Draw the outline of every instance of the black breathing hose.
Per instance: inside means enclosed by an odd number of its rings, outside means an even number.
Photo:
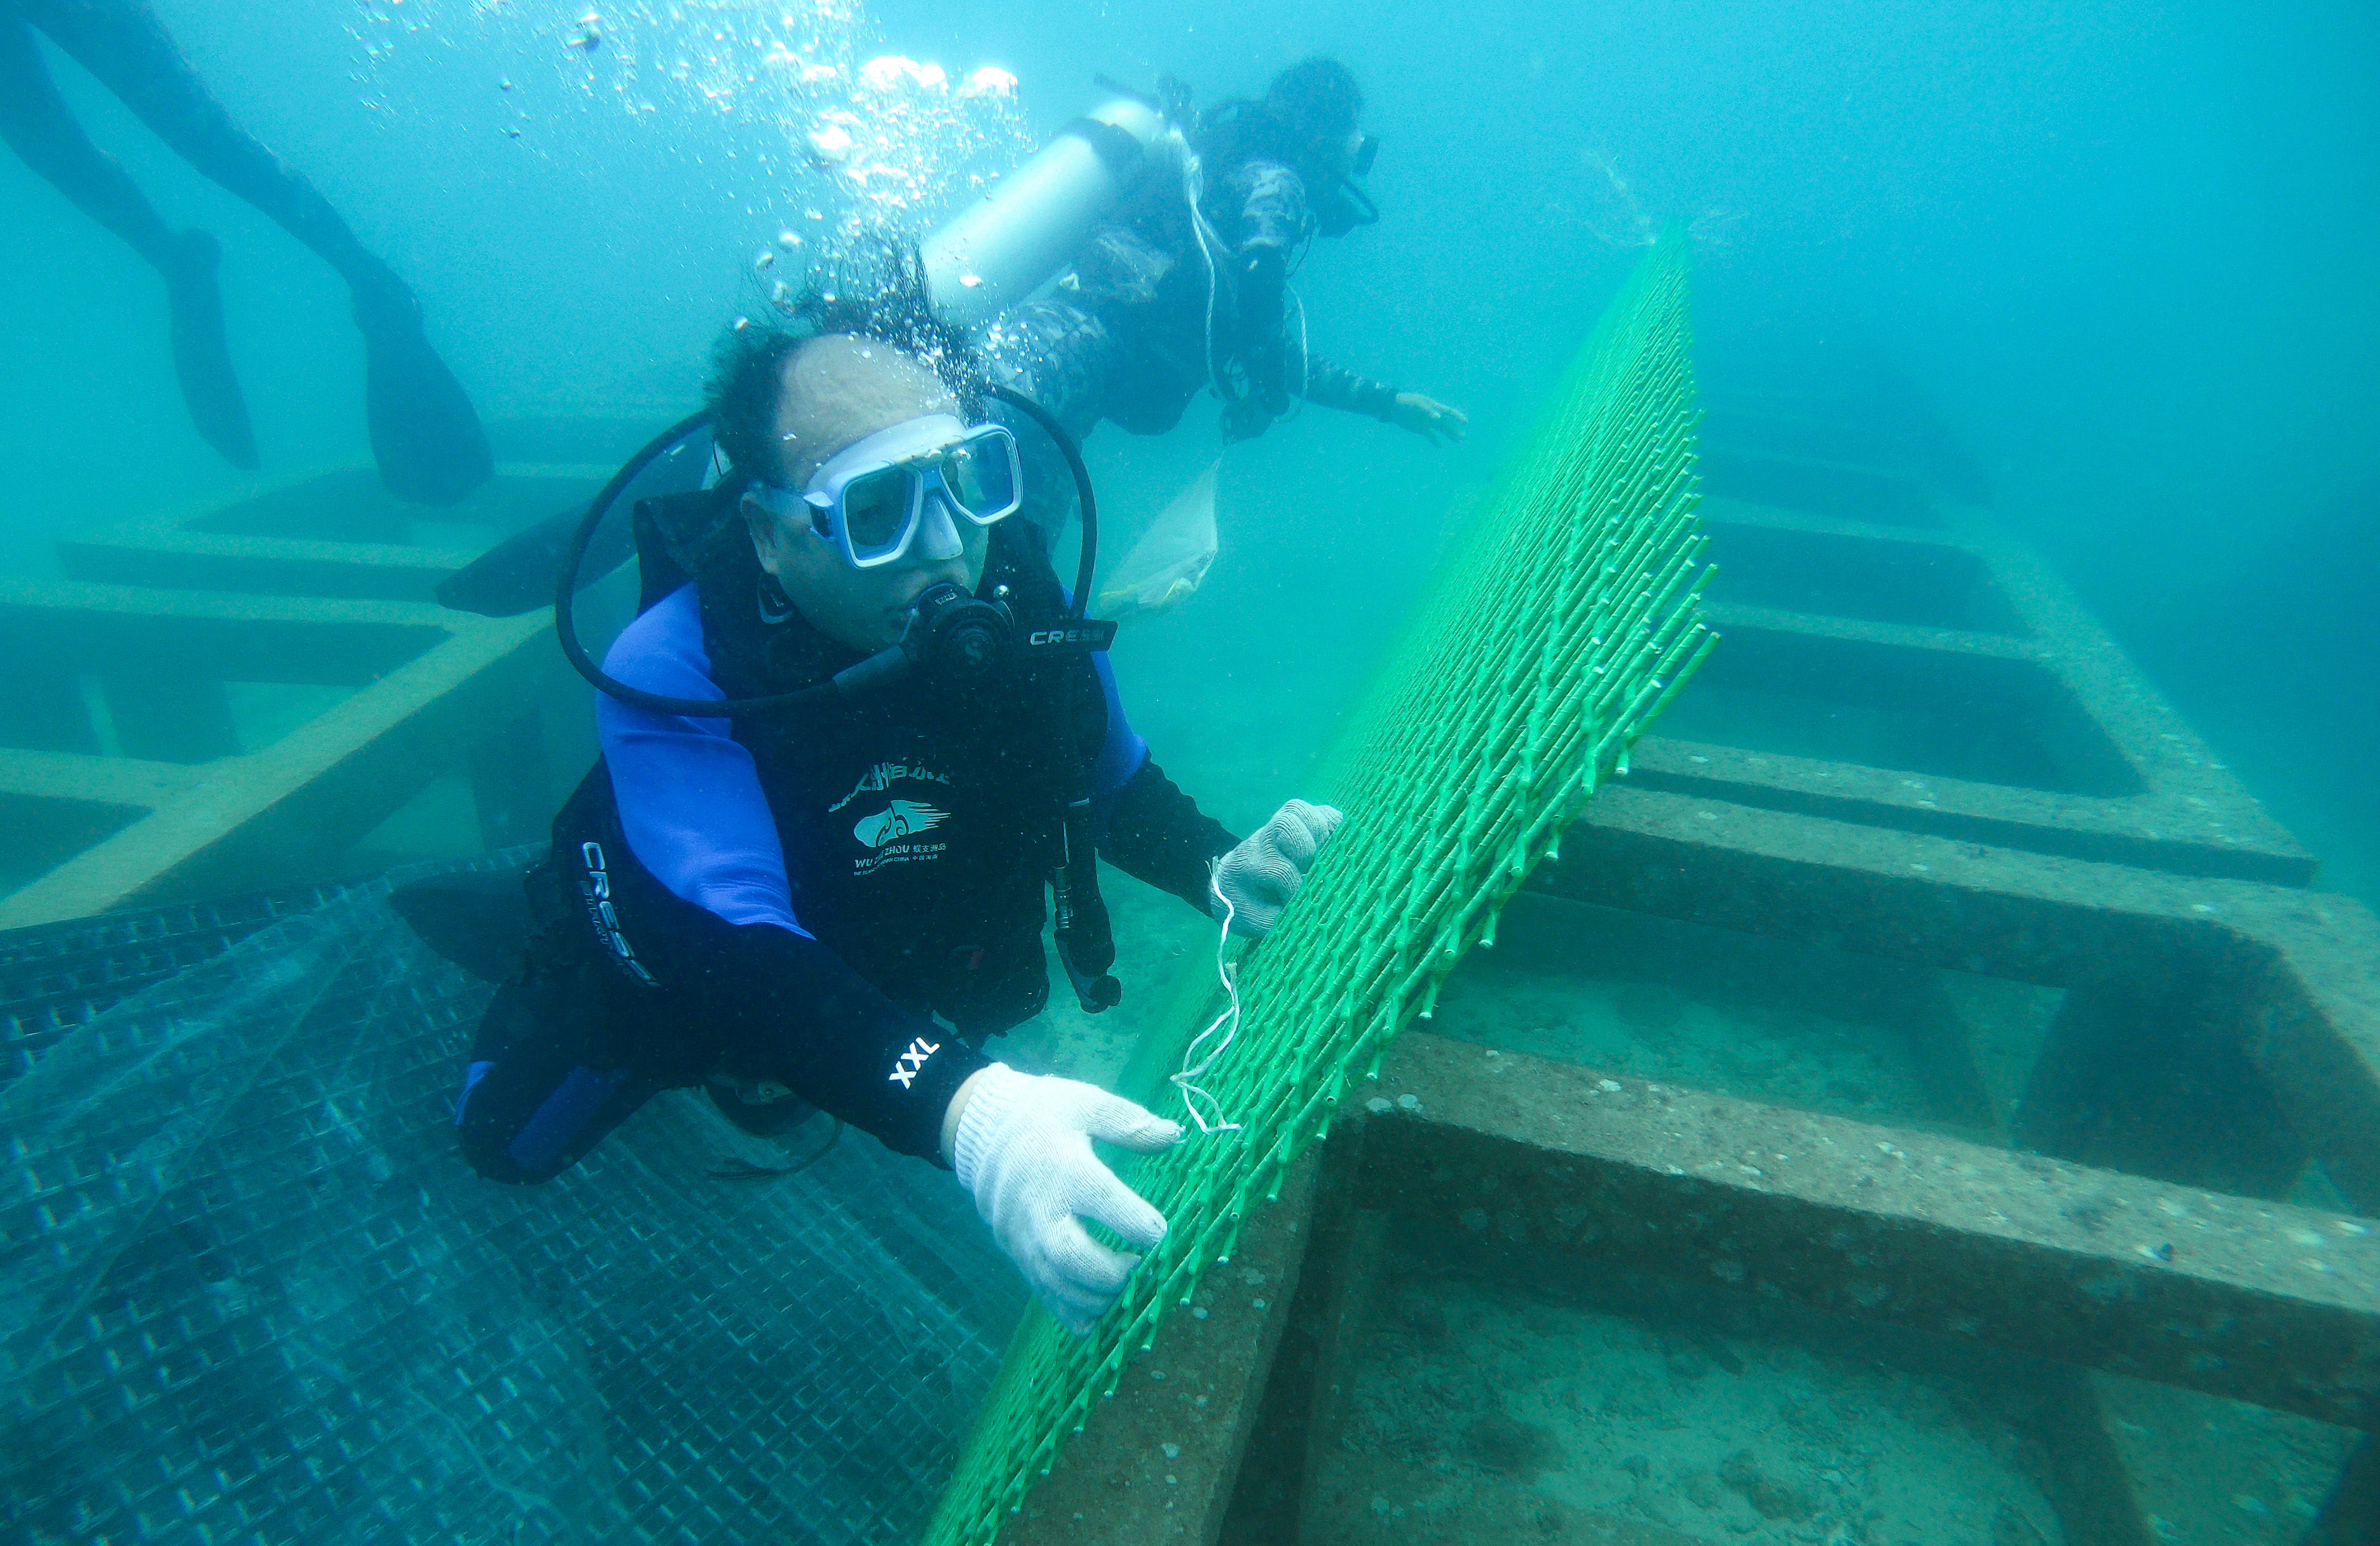
[[[1020,409],[1049,435],[1066,460],[1077,490],[1082,532],[1076,580],[1072,599],[1070,616],[1078,621],[1086,617],[1095,577],[1098,530],[1095,493],[1077,440],[1042,407],[1023,394],[1000,383],[987,383],[986,390],[993,396]]]
[[[908,663],[902,646],[894,646],[853,665],[826,681],[786,693],[738,700],[689,700],[647,692],[611,677],[585,649],[576,631],[574,603],[579,572],[597,530],[621,494],[655,460],[711,420],[707,410],[682,419],[631,456],[589,504],[564,553],[559,571],[554,612],[558,639],[565,657],[581,676],[613,699],[658,714],[710,718],[800,707],[831,701],[905,674]],[[1048,411],[1021,393],[997,383],[986,383],[988,394],[1020,409],[1050,436],[1066,460],[1076,487],[1082,520],[1081,553],[1069,617],[1078,621],[1086,616],[1096,568],[1097,517],[1093,485],[1076,440]]]

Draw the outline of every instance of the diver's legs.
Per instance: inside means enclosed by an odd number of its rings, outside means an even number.
[[[22,20],[0,11],[0,135],[30,168],[48,181],[87,215],[121,237],[153,266],[163,269],[172,262],[173,233],[120,164],[89,140],[55,87],[30,27]]]
[[[594,1046],[607,1022],[601,965],[589,955],[558,970],[534,971],[498,987],[474,1041],[453,1120],[467,1163],[490,1180],[517,1184],[541,1183],[568,1169],[662,1086],[601,1053]]]
[[[492,460],[483,431],[462,388],[431,348],[423,331],[419,303],[394,271],[362,246],[347,225],[307,179],[238,127],[198,78],[145,0],[16,0],[18,8],[102,81],[193,167],[255,206],[332,265],[348,284],[367,348],[367,410],[371,441],[385,483],[401,497],[434,504],[453,504],[491,475]]]
[[[164,276],[168,289],[172,352],[183,397],[198,432],[226,459],[242,468],[255,468],[258,458],[249,416],[228,352],[216,279],[217,244],[202,231],[173,233],[120,164],[88,140],[54,85],[29,25],[15,17],[0,13],[0,139],[88,216],[123,239]]]
[[[334,267],[354,289],[401,286],[392,272],[367,250],[330,204],[303,177],[238,127],[194,72],[145,0],[15,0],[17,9],[99,79],[167,144],[198,170],[267,214]]]

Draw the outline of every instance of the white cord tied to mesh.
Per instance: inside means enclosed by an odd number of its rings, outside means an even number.
[[[1229,997],[1229,1004],[1189,1045],[1184,1053],[1184,1066],[1169,1079],[1182,1092],[1186,1111],[1202,1134],[1241,1131],[1243,1125],[1225,1120],[1219,1100],[1194,1081],[1203,1077],[1235,1038],[1242,1015],[1235,980],[1235,964],[1225,959],[1235,906],[1220,889],[1220,861],[1210,865],[1210,892],[1224,907],[1216,958],[1218,975]],[[1198,1059],[1199,1047],[1221,1029],[1223,1037],[1203,1059]],[[1197,1105],[1202,1099],[1215,1115],[1211,1124]]]

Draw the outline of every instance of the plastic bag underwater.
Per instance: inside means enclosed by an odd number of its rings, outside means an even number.
[[[1220,551],[1215,510],[1220,458],[1186,487],[1166,507],[1117,566],[1114,578],[1101,588],[1095,609],[1099,615],[1121,621],[1178,606],[1196,591]]]

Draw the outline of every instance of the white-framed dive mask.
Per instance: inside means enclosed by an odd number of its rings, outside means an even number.
[[[751,491],[763,505],[783,518],[798,519],[838,547],[847,563],[860,570],[899,561],[934,518],[929,502],[946,512],[953,539],[960,520],[988,528],[1015,512],[1022,505],[1023,479],[1015,439],[1007,427],[990,421],[970,427],[951,414],[933,414],[912,419],[862,438],[820,465],[799,493],[768,485]]]

